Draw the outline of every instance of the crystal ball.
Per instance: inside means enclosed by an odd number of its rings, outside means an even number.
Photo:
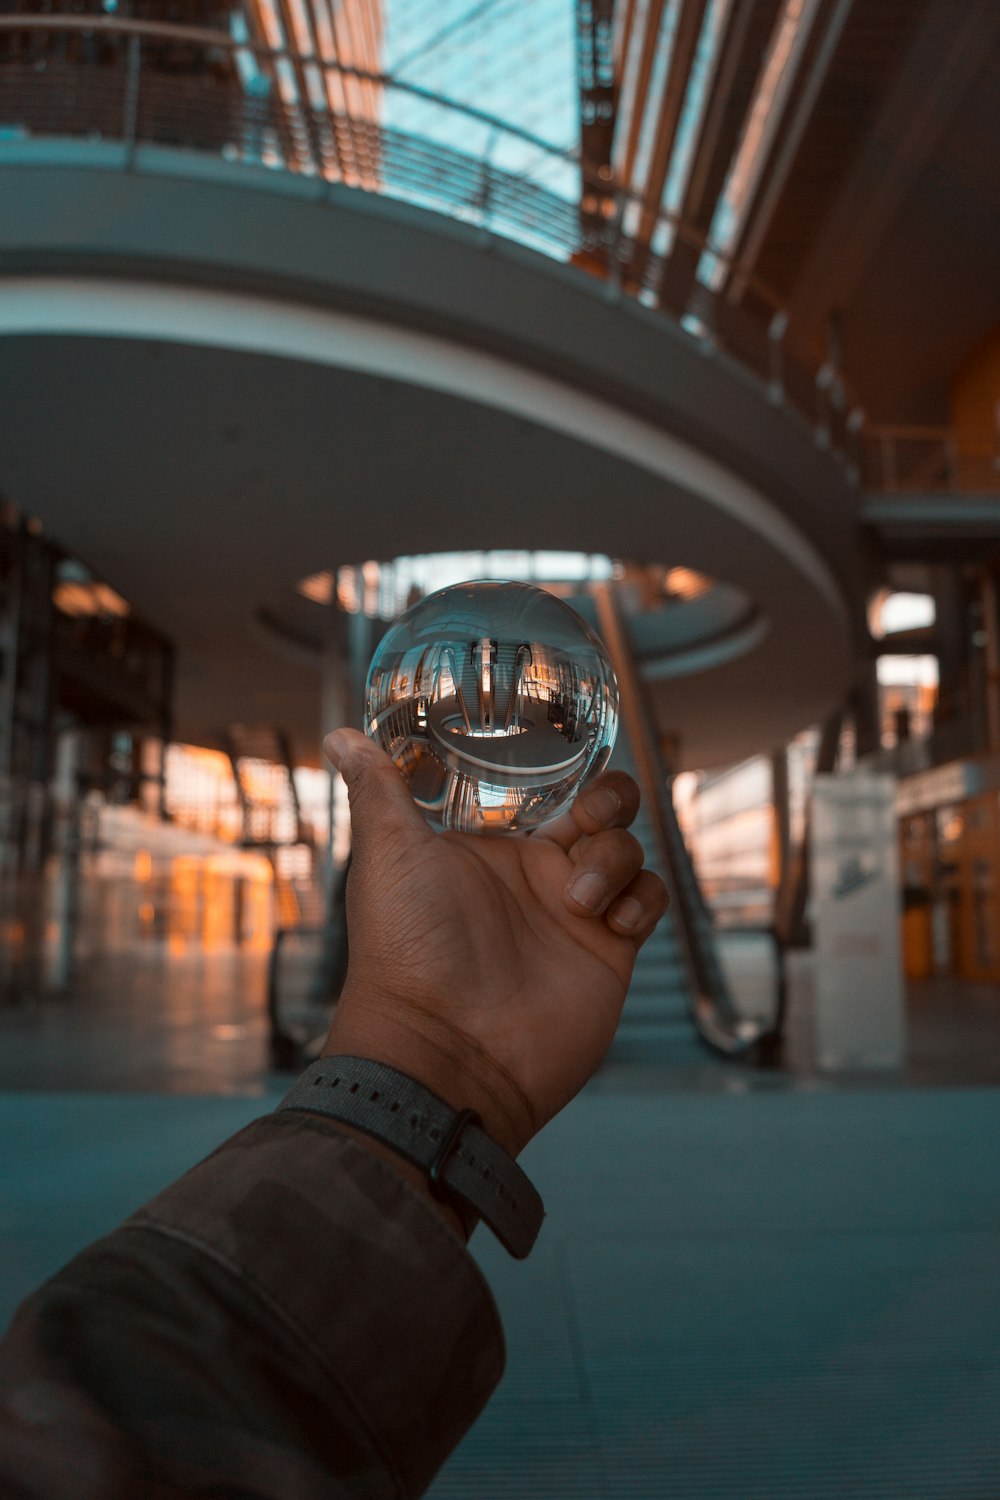
[[[518,582],[470,581],[437,591],[415,604],[388,629],[373,657],[366,685],[364,726],[400,769],[416,802],[432,826],[442,830],[491,834],[529,830],[567,808],[586,778],[604,769],[615,743],[619,706],[617,681],[603,643],[574,609],[542,588]]]

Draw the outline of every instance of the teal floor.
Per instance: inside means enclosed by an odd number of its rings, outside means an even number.
[[[593,1088],[528,1147],[522,1160],[544,1196],[549,1214],[533,1256],[523,1264],[510,1261],[481,1228],[471,1244],[498,1297],[510,1344],[508,1372],[493,1401],[431,1488],[434,1500],[543,1500],[547,1497],[671,1500],[998,1500],[1000,1489],[1000,1090],[771,1090],[739,1094],[641,1093]],[[33,1286],[226,1136],[269,1107],[272,1098],[19,1093],[0,1096],[2,1321]]]
[[[808,986],[793,1001],[789,1073],[766,1074],[631,1042],[617,1049],[581,1096],[529,1146],[521,1159],[545,1198],[548,1216],[533,1256],[517,1264],[480,1228],[470,1242],[500,1302],[510,1350],[507,1374],[488,1409],[433,1484],[435,1500],[1000,1500],[1000,992],[930,984],[910,993],[908,1065],[893,1079],[838,1081],[818,1078],[808,1062]],[[260,959],[198,959],[178,965],[136,955],[90,968],[88,981],[66,999],[0,1013],[0,1327],[23,1297],[71,1256],[279,1098],[290,1079],[267,1071]]]
[[[510,1334],[510,1367],[499,1394],[431,1491],[436,1500],[520,1496],[668,1500],[996,1500],[1000,1493],[1000,1090],[751,1093],[740,1096],[585,1096],[528,1150],[527,1163],[546,1199],[550,1218],[533,1260],[516,1266],[485,1240],[474,1247],[495,1288]]]

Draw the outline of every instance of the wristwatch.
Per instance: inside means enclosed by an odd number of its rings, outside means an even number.
[[[511,1156],[483,1128],[478,1114],[470,1109],[456,1110],[422,1084],[388,1065],[353,1056],[326,1056],[309,1066],[278,1105],[278,1110],[295,1109],[322,1114],[352,1126],[384,1142],[427,1173],[432,1191],[466,1213],[469,1208],[485,1221],[511,1255],[521,1260],[529,1254],[544,1219],[544,1206],[536,1190]]]

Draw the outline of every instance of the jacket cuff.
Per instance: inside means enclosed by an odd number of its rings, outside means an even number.
[[[505,1349],[501,1323],[492,1294],[475,1261],[430,1205],[384,1161],[347,1136],[333,1121],[299,1111],[282,1111],[254,1121],[131,1217],[122,1228],[144,1229],[186,1240],[226,1264],[263,1306],[278,1312],[313,1360],[324,1368],[406,1495],[421,1493],[482,1410],[504,1372]]]

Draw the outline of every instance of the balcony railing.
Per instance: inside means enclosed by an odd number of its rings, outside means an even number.
[[[949,428],[912,426],[884,426],[876,428],[870,427],[864,433],[864,471],[868,488],[896,492],[992,492],[1000,490],[1000,447],[997,439],[988,433],[959,436]]]
[[[870,427],[849,380],[818,351],[801,340],[782,300],[754,275],[674,216],[654,213],[648,238],[637,240],[630,228],[651,220],[641,199],[622,190],[573,154],[498,118],[400,80],[308,54],[191,27],[107,17],[0,16],[0,152],[9,159],[21,140],[66,137],[121,143],[127,165],[155,165],[135,154],[144,146],[172,147],[315,178],[319,197],[343,185],[419,204],[582,267],[606,281],[610,295],[631,297],[666,314],[710,357],[726,354],[758,377],[773,402],[797,412],[811,427],[817,444],[839,459],[851,484],[877,489],[1000,489],[995,449],[960,454],[946,432]],[[695,275],[671,276],[681,246],[696,265],[706,253],[727,271],[717,293]],[[419,133],[383,122],[403,103],[422,117]]]

